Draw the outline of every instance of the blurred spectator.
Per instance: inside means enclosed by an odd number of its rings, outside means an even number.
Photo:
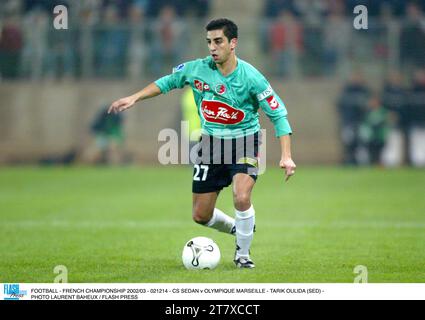
[[[323,29],[323,59],[324,75],[333,75],[336,73],[341,76],[346,75],[348,67],[347,63],[352,27],[350,24],[340,13],[334,12],[328,16]]]
[[[365,112],[369,98],[370,92],[365,83],[363,76],[360,73],[356,72],[351,75],[350,81],[345,86],[338,102],[337,107],[340,118],[341,134],[341,139],[343,146],[343,163],[347,165],[357,165],[359,162],[358,150],[359,144],[358,138],[360,125],[364,119]]]
[[[394,16],[399,17],[404,15],[405,14],[405,10],[406,4],[410,1],[402,0],[389,0],[385,1],[385,4],[389,9],[391,11],[391,15]]]
[[[415,72],[413,85],[408,97],[409,128],[410,152],[410,161],[415,166],[425,166],[425,69],[421,69]]]
[[[151,62],[152,72],[154,76],[159,76],[164,72],[163,67],[165,66],[176,65],[181,62],[183,54],[185,43],[184,39],[182,39],[184,31],[184,25],[177,19],[175,9],[171,6],[164,6],[161,10],[158,20],[154,21],[152,32]]]
[[[322,0],[313,1],[305,0],[302,0],[294,2],[294,6],[303,26],[303,52],[301,66],[302,66],[303,74],[310,76],[314,76],[321,75],[322,73],[321,63],[323,54],[323,20],[327,7],[326,2]]]
[[[403,87],[401,73],[394,71],[392,71],[387,78],[384,86],[381,99],[383,107],[388,111],[391,122],[391,127],[389,131],[387,141],[383,153],[383,164],[387,166],[395,166],[403,164],[403,158],[407,158],[408,140],[408,135],[407,130],[408,126],[407,101],[407,90]]]
[[[277,18],[279,13],[283,11],[290,11],[295,12],[293,1],[294,0],[266,0],[264,9],[264,13],[265,17],[270,18]]]
[[[65,77],[66,78],[74,77],[76,68],[76,53],[74,45],[76,41],[76,30],[72,28],[56,30],[50,23],[48,33],[48,47],[46,61],[46,71],[48,77],[57,78]]]
[[[165,0],[158,0],[156,1],[149,1],[147,6],[146,15],[150,18],[152,18],[157,17],[160,11],[160,10],[164,5]]]
[[[388,41],[388,38],[392,35],[396,35],[399,29],[395,30],[396,27],[393,22],[393,17],[389,6],[385,2],[381,7],[379,17],[374,18],[369,21],[368,26],[368,31],[370,34],[369,38],[370,46],[372,47],[374,59],[379,62],[386,63],[390,57],[390,47],[392,44],[394,48],[396,47],[395,43],[394,46],[391,41]]]
[[[81,75],[85,78],[92,77],[94,74],[95,43],[94,30],[95,25],[99,24],[100,14],[99,16],[100,8],[100,0],[87,0],[80,4],[79,13],[79,24],[80,28],[79,43],[80,63],[81,67]]]
[[[124,20],[127,16],[132,1],[126,0],[104,0],[102,1],[104,12],[108,11],[112,6],[116,11],[118,21],[119,20]]]
[[[133,2],[131,6],[133,6],[137,7],[144,12],[146,12],[148,8],[149,4],[152,0],[133,0]]]
[[[186,10],[189,12],[193,12],[194,16],[200,18],[205,18],[209,14],[210,8],[210,4],[212,0],[187,0],[188,6]]]
[[[147,16],[151,18],[156,18],[161,15],[161,11],[166,7],[172,7],[175,14],[180,15],[178,16],[183,16],[188,6],[191,5],[191,2],[187,0],[152,0],[148,2],[147,9]]]
[[[77,15],[79,15],[80,20],[85,20],[85,23],[93,24],[98,23],[103,15],[103,0],[79,0],[71,3],[73,4],[73,9]]]
[[[108,107],[103,107],[96,116],[91,126],[91,130],[95,137],[95,145],[89,146],[87,159],[90,163],[101,164],[119,164],[124,160],[123,153],[124,134],[123,131],[123,117],[122,113],[114,114],[107,114]]]
[[[353,9],[349,7],[351,6],[350,5],[347,0],[327,0],[327,9],[328,14],[335,13],[347,16],[352,17],[353,13]]]
[[[381,101],[377,95],[373,95],[368,102],[368,108],[359,129],[359,139],[361,144],[367,151],[367,163],[375,165],[381,164],[381,155],[385,144],[389,129],[388,124],[388,114],[386,109],[382,107]]]
[[[413,71],[416,67],[425,67],[425,21],[423,13],[418,5],[414,3],[410,3],[407,8],[407,15],[405,23],[402,28],[402,31],[400,37],[400,48],[401,60],[403,68],[409,72]]]
[[[309,0],[298,0],[292,3],[296,13],[301,17],[303,22],[309,25],[318,27],[323,21],[323,18],[326,13],[328,9],[328,1],[324,0],[317,0],[313,1]]]
[[[47,58],[46,54],[47,44],[48,22],[48,17],[45,11],[38,8],[33,10],[24,17],[23,25],[24,45],[21,62],[21,73],[24,77],[28,77],[31,79],[40,79],[43,75],[43,68],[45,61]]]
[[[298,58],[303,49],[303,31],[301,26],[294,15],[289,10],[285,10],[280,12],[278,19],[272,23],[269,36],[271,51],[273,65],[273,69],[277,72],[277,76],[291,77],[298,74]]]
[[[35,9],[40,9],[46,12],[53,12],[54,7],[58,5],[64,5],[68,6],[68,0],[23,0],[23,7],[25,12],[29,12]]]
[[[98,63],[97,64],[97,74],[104,77],[123,76],[125,72],[125,60],[128,43],[128,29],[127,29],[119,24],[119,17],[117,8],[113,6],[110,6],[105,9],[103,23],[99,26],[97,40],[97,45],[96,54]]]
[[[18,17],[14,15],[6,17],[0,31],[0,77],[6,78],[13,79],[17,78],[19,74],[19,65],[21,52],[23,45],[23,38],[21,28],[19,22]]]
[[[144,68],[145,70],[145,60],[147,55],[148,47],[146,42],[145,35],[146,31],[144,23],[144,8],[138,5],[134,5],[130,7],[129,17],[130,25],[130,37],[128,53],[127,73],[130,78],[134,79],[138,79],[146,74]]]

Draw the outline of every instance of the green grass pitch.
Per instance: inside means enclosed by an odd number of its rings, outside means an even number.
[[[114,282],[159,283],[163,282],[284,283],[298,282],[309,283],[353,282],[355,265],[367,266],[369,282],[425,282],[425,170],[401,169],[393,170],[316,167],[300,168],[287,184],[283,182],[283,171],[269,167],[259,179],[253,193],[257,228],[252,248],[252,256],[257,265],[255,270],[237,270],[233,265],[234,237],[194,224],[191,219],[191,167],[175,167],[72,168],[0,168],[0,282],[53,282],[57,275],[52,271],[57,264],[67,266],[69,282]],[[220,245],[222,259],[216,270],[188,271],[181,264],[181,254],[184,243],[194,236],[212,237]],[[219,197],[218,207],[233,216],[231,191],[228,187]]]

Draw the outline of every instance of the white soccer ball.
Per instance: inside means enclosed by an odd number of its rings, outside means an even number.
[[[183,248],[182,259],[184,266],[188,269],[212,269],[216,268],[219,263],[221,256],[220,251],[218,246],[212,239],[205,237],[195,237],[187,242]]]

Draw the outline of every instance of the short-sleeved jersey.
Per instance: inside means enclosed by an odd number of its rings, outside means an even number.
[[[292,133],[287,117],[287,111],[284,104],[280,98],[273,90],[269,83],[259,71],[248,63],[238,58],[235,70],[227,76],[223,76],[210,56],[187,62],[175,67],[172,74],[163,77],[154,82],[164,94],[175,88],[182,88],[186,85],[191,85],[201,121],[202,133],[226,139],[231,138],[237,138],[260,131],[258,108],[261,108],[274,124],[276,136],[288,135]]]

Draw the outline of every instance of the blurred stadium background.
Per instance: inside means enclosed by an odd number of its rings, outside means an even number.
[[[425,136],[425,1],[381,0],[172,0],[1,0],[0,10],[0,282],[50,282],[54,280],[53,267],[62,264],[69,268],[69,282],[352,282],[355,265],[368,266],[370,282],[424,282]],[[165,128],[180,129],[180,120],[194,119],[190,96],[183,89],[142,103],[119,117],[105,116],[104,110],[112,101],[137,91],[184,61],[207,56],[204,26],[212,17],[229,17],[241,28],[237,56],[251,63],[264,73],[286,104],[293,129],[293,156],[300,169],[289,184],[282,183],[282,171],[277,168],[279,149],[271,124],[263,113],[261,123],[267,130],[267,173],[260,179],[253,196],[258,214],[256,239],[252,246],[259,269],[251,273],[238,273],[231,262],[235,240],[191,222],[191,166],[160,166],[158,160],[158,133]],[[216,273],[187,273],[180,264],[181,247],[189,238],[202,234],[217,239],[223,254],[223,262]],[[68,30],[53,29],[53,7],[67,5],[69,16]],[[353,8],[360,3],[368,8],[368,30],[355,30]],[[234,208],[228,188],[219,199],[218,207],[231,214]],[[127,167],[103,166],[94,168],[90,164],[131,164]]]
[[[425,166],[424,128],[425,124],[425,1],[379,0],[370,1],[336,0],[294,1],[290,0],[238,1],[210,0],[92,0],[84,1],[28,0],[7,0],[0,3],[0,137],[0,164],[48,162],[93,162],[92,149],[102,148],[102,142],[93,143],[94,123],[100,109],[116,99],[129,94],[170,71],[172,67],[184,61],[208,55],[205,39],[204,26],[211,17],[226,16],[232,18],[240,27],[238,56],[250,62],[265,74],[286,103],[294,132],[294,154],[298,163],[321,164],[382,164],[392,166],[407,164]],[[177,91],[168,96],[148,101],[119,119],[123,132],[118,148],[124,154],[119,161],[135,163],[157,163],[158,133],[162,128],[180,128],[182,91]],[[69,15],[69,29],[56,31],[53,26],[53,8],[59,4],[67,5]],[[369,16],[367,30],[355,30],[353,8],[359,4],[366,5]],[[269,130],[268,159],[275,163],[279,154],[272,127],[264,118],[263,126]]]

